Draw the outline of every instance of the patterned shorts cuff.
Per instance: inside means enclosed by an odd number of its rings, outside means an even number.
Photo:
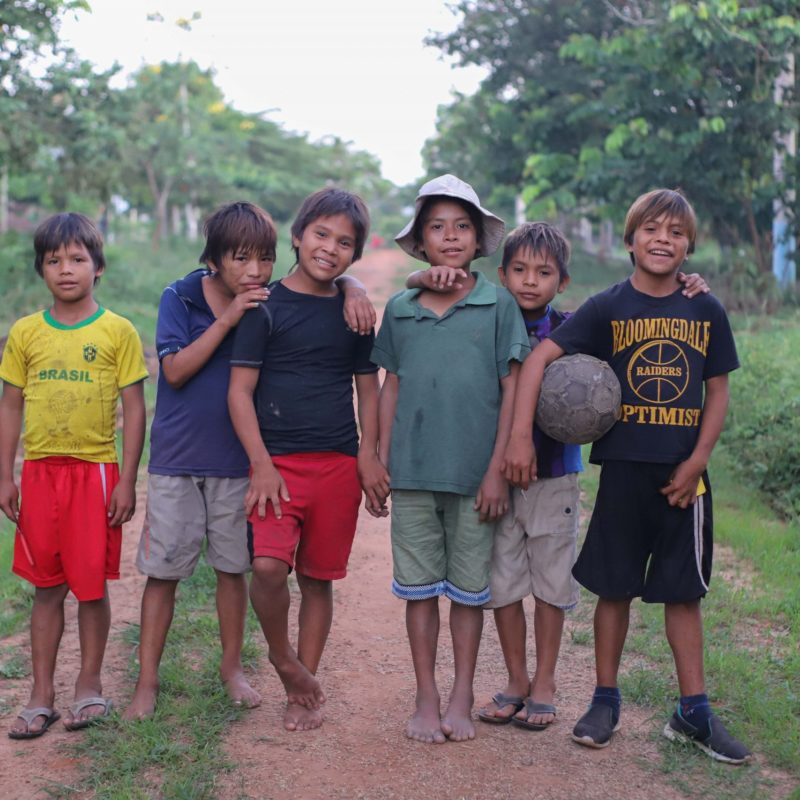
[[[488,585],[480,591],[474,592],[464,590],[456,586],[448,581],[444,581],[444,593],[450,600],[466,606],[481,606],[490,601],[491,597],[490,589]]]
[[[424,600],[440,596],[446,593],[445,581],[438,581],[430,584],[413,586],[399,584],[396,580],[392,580],[392,591],[394,595],[404,600]]]

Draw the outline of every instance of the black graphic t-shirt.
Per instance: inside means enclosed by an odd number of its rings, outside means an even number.
[[[731,328],[724,308],[712,295],[701,295],[688,300],[679,289],[667,297],[656,297],[639,292],[626,280],[588,299],[573,316],[552,332],[551,339],[569,354],[580,352],[592,355],[608,362],[618,377],[622,391],[621,418],[608,433],[593,445],[590,458],[594,464],[610,459],[663,463],[679,463],[690,455],[697,439],[702,413],[704,380],[736,370],[739,364]]]

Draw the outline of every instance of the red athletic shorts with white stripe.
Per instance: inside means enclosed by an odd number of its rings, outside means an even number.
[[[69,457],[58,457],[24,461],[21,478],[21,504],[14,551],[13,572],[40,588],[54,587],[66,583],[79,601],[99,600],[105,595],[105,580],[119,578],[122,528],[108,525],[108,504],[111,493],[119,481],[119,469],[117,463],[95,463]]]

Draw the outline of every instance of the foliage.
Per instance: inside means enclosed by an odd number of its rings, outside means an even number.
[[[800,337],[796,314],[787,320],[755,321],[750,324],[766,326],[757,336],[748,331],[736,337],[742,368],[731,376],[732,397],[727,426],[723,440],[726,447],[734,456],[740,476],[763,492],[776,512],[785,518],[800,520],[800,369],[797,358]]]
[[[793,0],[746,6],[727,0],[709,0],[694,4],[666,0],[637,0],[627,3],[581,0],[569,4],[548,0],[520,3],[515,0],[464,0],[455,7],[464,16],[456,32],[429,40],[464,63],[482,65],[490,70],[477,95],[459,98],[440,112],[440,133],[426,145],[426,159],[431,172],[454,166],[484,186],[523,195],[529,216],[554,218],[557,211],[618,216],[639,193],[657,185],[682,186],[723,246],[749,244],[754,248],[761,271],[768,270],[773,199],[790,197],[797,174],[780,183],[773,178],[772,147],[776,135],[796,126],[798,102],[796,91],[786,91],[783,106],[773,102],[773,84],[789,53],[800,50],[800,23]]]

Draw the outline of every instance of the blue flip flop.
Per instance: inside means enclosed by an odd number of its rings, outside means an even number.
[[[492,702],[496,705],[497,711],[506,706],[511,706],[515,709],[510,716],[497,716],[486,714],[482,711],[478,711],[478,716],[481,721],[491,724],[505,725],[511,722],[514,714],[521,710],[525,704],[525,699],[520,696],[507,695],[501,692],[497,692],[492,698]]]
[[[514,725],[528,730],[541,731],[549,727],[553,724],[557,711],[555,706],[551,704],[537,702],[528,697],[524,702],[524,706],[526,713],[526,718],[523,719],[515,716],[510,720]],[[554,718],[551,722],[545,723],[535,723],[529,722],[527,718],[534,714],[553,714]]]

